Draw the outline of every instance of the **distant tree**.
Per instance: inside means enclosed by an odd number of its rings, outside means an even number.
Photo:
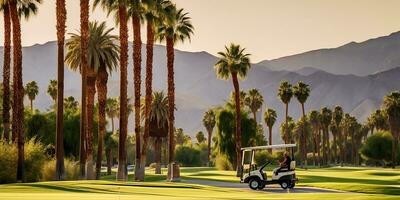
[[[382,165],[382,166],[386,166],[386,164],[391,162],[391,159],[392,149],[388,147],[392,147],[393,138],[390,132],[381,131],[377,131],[376,133],[367,138],[365,142],[362,146],[360,150],[361,156],[368,161],[376,162]]]
[[[185,142],[185,136],[182,128],[177,128],[175,131],[175,136],[176,144],[181,145],[183,145]]]
[[[343,117],[343,111],[342,107],[338,106],[335,106],[332,113],[332,122],[334,129],[332,130],[331,128],[331,130],[333,137],[333,145],[332,145],[334,153],[334,159],[335,165],[338,161],[338,155],[337,151],[338,149],[338,145],[340,150],[341,143],[337,140],[341,141],[341,135],[342,133],[340,125],[341,122]]]
[[[306,125],[306,117],[304,105],[308,98],[310,94],[310,90],[309,85],[306,84],[301,81],[299,81],[293,88],[293,92],[295,97],[296,97],[299,102],[301,106],[302,112],[302,118],[304,121],[303,125]],[[304,134],[301,134],[300,137],[300,143],[301,155],[303,162],[304,160],[305,168],[307,168],[307,137],[305,136],[306,134],[306,127],[304,127]]]
[[[293,132],[295,127],[295,123],[292,117],[288,116],[288,120],[287,122],[285,121],[281,123],[280,128],[281,136],[282,140],[286,141],[285,143],[289,144],[290,143],[294,143],[294,134]]]
[[[264,121],[267,126],[269,130],[269,135],[268,139],[269,145],[272,145],[272,129],[277,119],[277,115],[276,111],[272,109],[267,107],[265,112],[264,113]],[[268,152],[272,153],[272,149]]]
[[[235,105],[236,121],[235,126],[236,154],[236,167],[237,177],[241,176],[241,148],[241,123],[241,119],[240,108],[241,110],[240,101],[240,97],[239,95],[240,91],[238,78],[245,78],[249,69],[251,68],[251,63],[249,58],[250,54],[245,53],[245,49],[238,45],[232,43],[229,47],[227,45],[225,48],[225,52],[218,52],[219,59],[215,65],[216,73],[219,78],[225,80],[232,78],[235,94]]]
[[[278,97],[281,101],[281,102],[285,104],[285,126],[288,127],[288,119],[289,121],[288,114],[288,106],[293,95],[293,91],[292,86],[288,81],[282,81],[280,84],[278,91]],[[287,143],[289,143],[290,138],[284,138],[284,142]],[[287,132],[283,135],[285,136],[289,136],[290,134]],[[284,128],[283,130],[285,131],[289,131],[289,128]]]
[[[387,115],[387,119],[393,139],[392,144],[392,168],[396,168],[395,167],[397,163],[396,156],[398,148],[398,144],[400,132],[400,92],[398,91],[394,91],[384,97],[383,104],[383,108],[385,112]]]
[[[257,119],[256,117],[258,112],[262,106],[264,101],[263,98],[263,97],[257,89],[254,88],[249,90],[244,100],[244,103],[249,109],[252,113],[253,114],[253,118],[257,123]]]
[[[196,139],[199,144],[203,143],[206,139],[203,132],[201,131],[199,131],[196,135]]]
[[[113,151],[117,151],[118,147],[118,140],[114,134],[112,133],[114,132],[106,132],[104,139],[105,145],[105,149],[107,165],[107,175],[111,175],[112,171],[111,172],[112,167],[113,157]]]
[[[76,112],[78,110],[79,106],[79,102],[75,100],[76,99],[72,96],[68,96],[70,97],[64,98],[64,108],[66,111],[67,112]]]
[[[32,112],[33,110],[33,102],[38,94],[39,92],[39,88],[36,82],[37,81],[30,81],[32,82],[28,82],[25,87],[25,93],[28,97],[30,101],[30,106]]]
[[[50,80],[50,82],[47,89],[47,94],[51,97],[54,102],[54,104],[56,104],[57,96],[57,80]]]
[[[321,137],[320,133],[321,127],[320,119],[321,117],[319,112],[315,110],[313,110],[309,113],[309,117],[308,117],[313,130],[312,138],[313,144],[313,155],[314,165],[315,167],[318,161],[318,163],[319,167],[321,163],[320,150],[320,143]],[[318,156],[318,159],[317,159],[315,154],[319,155]]]
[[[214,113],[213,109],[208,109],[210,110],[206,111],[203,117],[203,124],[207,131],[208,135],[207,142],[208,140],[208,164],[210,164],[211,147],[212,133],[216,123],[216,119],[215,112]]]
[[[111,121],[111,127],[112,133],[115,133],[115,130],[114,119],[118,117],[118,108],[119,110],[118,99],[116,98],[108,98],[106,102],[106,113],[109,119],[110,117]]]
[[[330,153],[329,134],[329,125],[331,124],[332,118],[332,111],[327,107],[323,107],[320,112],[321,112],[321,122],[323,133],[322,138],[322,142],[323,156],[324,164],[329,164],[330,157]]]

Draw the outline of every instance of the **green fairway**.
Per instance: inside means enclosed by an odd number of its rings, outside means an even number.
[[[130,182],[119,182],[113,181],[115,175],[103,177],[103,181],[74,181],[13,184],[0,185],[0,199],[36,199],[40,200],[55,199],[59,200],[70,199],[91,199],[100,200],[105,199],[109,200],[151,198],[152,199],[312,199],[383,199],[399,199],[400,191],[400,170],[373,168],[344,168],[336,167],[323,169],[297,170],[300,181],[299,185],[308,186],[312,186],[358,192],[360,193],[329,193],[281,194],[262,192],[252,191],[245,189],[237,189],[223,188],[200,185],[180,183],[170,183],[164,182],[166,175],[154,175],[154,170],[147,170],[146,182],[142,183],[132,182],[132,174],[129,175]],[[235,182],[239,179],[234,176],[235,172],[231,171],[219,171],[212,168],[182,168],[181,174],[184,179],[202,179]]]

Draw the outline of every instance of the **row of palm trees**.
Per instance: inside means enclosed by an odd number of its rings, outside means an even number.
[[[57,114],[56,127],[56,179],[61,181],[64,177],[63,124],[64,78],[64,63],[67,63],[70,68],[81,73],[82,85],[80,140],[80,178],[94,179],[93,166],[93,112],[96,89],[98,93],[99,111],[99,145],[97,163],[101,163],[103,142],[106,120],[107,82],[109,74],[119,66],[120,73],[119,126],[119,141],[118,168],[117,179],[122,180],[127,180],[126,161],[127,114],[128,100],[127,96],[128,44],[128,21],[132,20],[134,39],[133,56],[134,70],[134,91],[136,152],[135,180],[144,181],[144,169],[146,161],[146,152],[149,138],[150,120],[150,109],[152,101],[152,91],[153,49],[155,41],[166,42],[168,78],[168,99],[169,147],[169,163],[172,164],[174,160],[174,120],[175,98],[174,73],[174,47],[176,43],[189,40],[194,30],[187,13],[168,0],[94,0],[94,7],[101,7],[109,14],[115,15],[116,22],[119,26],[119,37],[110,34],[112,29],[107,29],[104,23],[94,22],[89,22],[89,0],[80,0],[80,34],[71,34],[71,39],[67,43],[67,53],[64,60],[66,12],[66,0],[56,0],[56,7],[58,57],[57,68],[57,80],[52,83],[53,87],[48,90],[56,101]],[[18,180],[23,182],[23,141],[23,108],[22,60],[20,22],[19,18],[23,16],[28,17],[37,12],[37,6],[42,0],[0,0],[0,10],[4,13],[5,27],[5,47],[3,75],[4,98],[3,105],[3,123],[6,130],[4,134],[8,136],[10,115],[9,96],[9,88],[11,37],[9,33],[13,32],[13,87],[12,126],[13,138],[18,138]],[[141,118],[140,109],[141,89],[141,26],[146,22],[147,35],[146,54],[146,61],[144,131],[143,137],[140,136]],[[96,163],[96,178],[100,177],[100,165]],[[120,40],[117,46],[116,40]]]

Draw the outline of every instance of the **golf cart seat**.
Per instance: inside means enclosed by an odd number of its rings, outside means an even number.
[[[280,171],[280,173],[285,172],[294,171],[296,166],[296,161],[291,161],[289,168],[282,168]],[[279,168],[280,167],[276,168],[273,170],[274,175],[275,174],[278,174],[276,173]]]

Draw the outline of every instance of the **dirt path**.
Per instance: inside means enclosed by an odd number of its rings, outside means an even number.
[[[334,190],[321,188],[309,187],[296,187],[292,189],[283,190],[279,185],[268,185],[261,191],[265,192],[280,193],[349,193],[345,191]],[[181,182],[195,184],[212,186],[219,187],[229,188],[246,189],[250,190],[250,189],[247,184],[217,181],[206,180],[196,179],[185,179]]]

